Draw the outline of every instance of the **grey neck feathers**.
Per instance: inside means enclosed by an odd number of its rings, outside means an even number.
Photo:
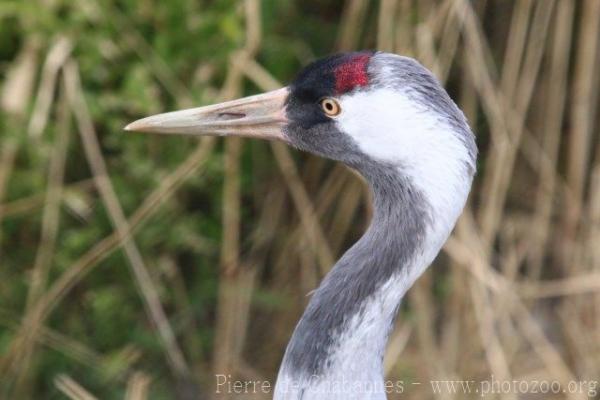
[[[292,336],[284,357],[279,380],[285,374],[295,381],[327,377],[331,368],[338,370],[344,366],[335,365],[335,353],[342,352],[350,353],[355,350],[341,348],[343,339],[355,334],[350,330],[366,318],[378,319],[360,331],[361,338],[375,346],[372,356],[381,361],[389,331],[393,323],[402,294],[392,301],[392,309],[376,315],[369,311],[368,304],[381,295],[381,288],[393,278],[410,276],[414,259],[421,253],[431,215],[430,208],[425,198],[406,177],[402,176],[398,168],[376,165],[362,166],[358,169],[370,182],[373,191],[374,211],[372,223],[362,238],[342,256],[314,293]],[[394,288],[395,293],[403,292],[401,288]]]

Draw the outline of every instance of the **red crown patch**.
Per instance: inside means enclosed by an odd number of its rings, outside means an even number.
[[[351,59],[335,68],[334,75],[335,73],[335,89],[337,94],[342,94],[351,90],[358,86],[366,86],[368,82],[367,66],[371,55],[367,54],[361,54],[353,57]]]

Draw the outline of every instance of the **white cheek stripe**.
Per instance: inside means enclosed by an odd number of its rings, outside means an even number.
[[[383,88],[366,92],[359,92],[340,98],[340,103],[343,111],[337,119],[338,129],[352,137],[362,151],[374,159],[398,165],[411,180],[414,185],[420,189],[434,210],[436,223],[451,227],[462,210],[472,177],[467,172],[465,166],[472,162],[468,150],[456,132],[443,118],[397,90]]]

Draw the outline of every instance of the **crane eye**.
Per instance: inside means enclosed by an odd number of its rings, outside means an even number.
[[[320,104],[322,109],[327,116],[334,117],[340,114],[341,110],[341,106],[340,105],[335,99],[331,98],[325,98],[320,101]]]

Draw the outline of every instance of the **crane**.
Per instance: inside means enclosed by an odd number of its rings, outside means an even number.
[[[329,56],[306,66],[289,86],[269,92],[219,104],[150,116],[131,123],[125,130],[174,134],[236,136],[280,140],[298,149],[341,162],[360,173],[369,184],[373,197],[373,217],[364,235],[339,259],[314,292],[290,339],[279,370],[274,396],[275,400],[384,400],[387,391],[383,375],[383,360],[385,347],[402,299],[407,290],[432,262],[451,232],[464,207],[476,169],[477,148],[473,134],[463,114],[432,74],[414,59],[384,52],[360,51]]]

